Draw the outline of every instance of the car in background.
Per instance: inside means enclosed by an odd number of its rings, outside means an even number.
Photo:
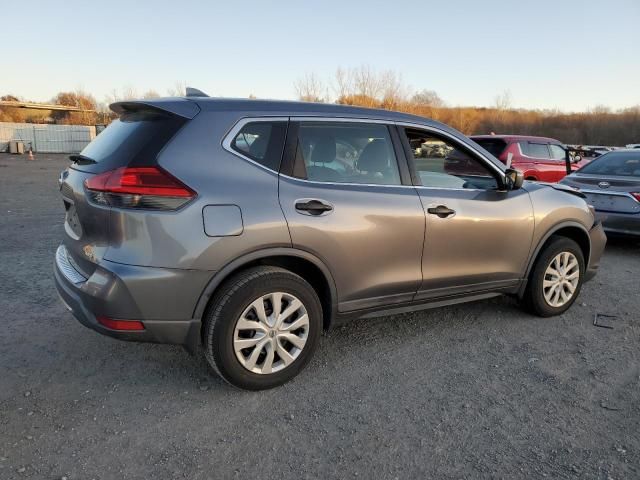
[[[579,170],[564,178],[560,183],[579,188],[587,200],[596,210],[597,217],[602,221],[605,231],[609,233],[629,235],[640,235],[640,150],[635,149],[612,151],[601,156]]]
[[[640,144],[628,144],[627,143],[626,148],[631,149],[640,149]]]
[[[555,139],[544,137],[516,135],[476,135],[469,137],[491,153],[503,163],[507,164],[508,159],[511,153],[511,167],[522,172],[526,180],[542,181],[554,183],[559,181],[566,176],[566,151],[564,145],[559,141]],[[571,169],[576,170],[586,163],[583,159],[571,162]]]

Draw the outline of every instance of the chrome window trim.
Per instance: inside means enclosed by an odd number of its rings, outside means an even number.
[[[252,159],[238,151],[232,148],[232,143],[233,141],[242,128],[249,123],[262,122],[288,122],[290,117],[282,116],[261,116],[259,117],[246,117],[239,119],[236,123],[232,125],[228,132],[224,135],[221,144],[223,149],[234,155],[259,167],[272,174],[278,175],[278,172]]]
[[[222,147],[230,153],[263,169],[268,172],[296,182],[318,185],[341,186],[374,187],[391,188],[441,190],[476,192],[488,191],[484,189],[471,189],[448,187],[438,187],[418,185],[372,184],[344,182],[327,182],[296,178],[273,170],[231,148],[231,143],[239,131],[248,123],[266,121],[281,121],[340,122],[367,123],[402,126],[430,131],[448,138],[456,142],[461,143],[493,168],[500,176],[504,177],[504,172],[493,162],[473,147],[462,142],[458,138],[439,128],[423,124],[408,122],[401,122],[390,120],[355,117],[307,116],[270,116],[244,117],[238,120],[229,130],[222,139]]]
[[[412,185],[392,184],[372,184],[358,183],[336,182],[328,182],[312,180],[296,178],[282,173],[278,174],[284,178],[298,182],[308,183],[318,185],[345,186],[373,187],[398,188],[411,188],[415,189],[416,187]]]

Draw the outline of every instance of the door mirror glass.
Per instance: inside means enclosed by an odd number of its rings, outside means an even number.
[[[515,169],[510,168],[505,171],[505,186],[507,190],[516,190],[522,187],[523,182],[524,178],[523,173]]]

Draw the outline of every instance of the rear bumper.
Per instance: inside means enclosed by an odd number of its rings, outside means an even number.
[[[601,222],[597,222],[592,228],[589,233],[591,247],[589,260],[585,274],[585,281],[592,279],[595,275],[599,267],[601,258],[605,247],[607,239]]]
[[[192,348],[199,343],[201,321],[192,317],[197,300],[212,273],[207,272],[165,269],[124,265],[103,261],[88,279],[76,275],[64,261],[65,255],[61,255],[59,249],[54,264],[54,275],[56,288],[62,301],[80,323],[87,327],[100,333],[121,340],[185,345]],[[142,321],[145,327],[144,331],[123,331],[111,330],[98,322],[98,316],[104,316],[115,319]]]
[[[596,211],[597,217],[602,223],[604,230],[607,232],[624,235],[640,236],[640,214],[611,213]]]

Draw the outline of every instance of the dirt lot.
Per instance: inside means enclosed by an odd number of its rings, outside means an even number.
[[[408,315],[353,322],[324,336],[316,356],[305,372],[290,383],[273,391],[250,393],[234,390],[210,374],[204,362],[178,347],[125,343],[103,337],[81,326],[59,303],[52,280],[53,254],[62,235],[63,207],[57,192],[56,176],[66,164],[65,157],[38,155],[36,161],[0,154],[0,313],[0,478],[74,479],[177,478],[415,478],[640,478],[640,294],[640,242],[616,240],[609,243],[598,277],[585,286],[575,306],[561,318],[541,319],[522,313],[512,299],[503,298]],[[595,312],[618,315],[611,330],[592,326]]]

